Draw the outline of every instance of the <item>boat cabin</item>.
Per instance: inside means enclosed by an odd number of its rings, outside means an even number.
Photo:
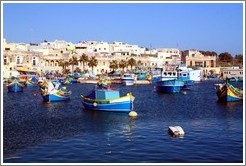
[[[104,99],[110,99],[119,98],[120,96],[119,91],[117,90],[109,90],[101,89],[97,89],[95,92],[96,99],[101,99],[99,100]]]

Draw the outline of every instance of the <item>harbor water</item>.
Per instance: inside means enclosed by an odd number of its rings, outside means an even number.
[[[43,103],[38,87],[26,87],[23,92],[15,93],[7,92],[6,84],[3,87],[3,159],[3,163],[243,163],[243,136],[244,132],[243,123],[243,101],[238,102],[224,103],[218,102],[214,85],[217,81],[210,80],[196,83],[193,88],[189,91],[172,94],[157,93],[153,84],[145,85],[124,86],[116,83],[114,86],[120,89],[122,95],[131,92],[135,96],[134,109],[139,115],[136,117],[129,117],[127,113],[123,113],[92,111],[84,110],[82,104],[80,94],[85,95],[91,91],[95,84],[76,84],[66,85],[67,89],[72,91],[71,101],[65,102]],[[181,126],[186,134],[182,137],[173,137],[168,134],[168,126]],[[242,88],[244,83],[239,82],[235,82],[236,86]]]

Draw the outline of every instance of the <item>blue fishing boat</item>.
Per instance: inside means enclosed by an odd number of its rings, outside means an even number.
[[[182,90],[190,90],[194,85],[194,80],[191,80],[190,77],[190,73],[187,71],[180,71],[177,73],[178,77],[176,78],[184,82],[184,87],[183,85]]]
[[[35,76],[30,77],[32,78],[27,78],[25,84],[27,87],[32,86],[36,86],[38,82],[38,78]]]
[[[184,86],[184,82],[180,80],[176,79],[172,79],[174,80],[161,80],[157,81],[156,86],[156,90],[159,92],[169,93],[173,93],[180,92],[182,87]]]
[[[49,102],[62,101],[66,101],[70,100],[70,99],[72,92],[66,90],[66,87],[61,87],[61,84],[59,82],[55,81],[40,80],[38,83],[39,87],[40,87],[40,91],[43,98],[44,102]]]
[[[237,78],[233,77],[229,78],[228,77],[227,81],[232,82],[236,82],[237,80]]]
[[[190,72],[186,71],[188,70],[183,70],[180,69],[176,70],[165,70],[161,72],[161,75],[158,81],[155,82],[157,82],[161,79],[162,81],[169,80],[176,80],[183,81],[184,83],[183,87],[180,89],[185,90],[189,90],[193,87],[194,83],[194,80],[191,80],[190,77]]]
[[[225,82],[227,83],[221,84],[215,84],[216,92],[217,96],[220,102],[221,101],[228,102],[239,101],[243,99],[243,90],[239,89],[240,88],[235,87],[232,85],[227,81]]]
[[[124,73],[121,78],[122,85],[123,84],[127,86],[135,85],[134,84],[135,80],[134,79],[134,74],[126,73]]]
[[[16,79],[15,79],[7,85],[8,89],[8,92],[23,92],[23,88],[26,87]]]
[[[139,72],[135,73],[137,76],[137,80],[146,80],[147,78],[147,73],[145,72]]]
[[[105,88],[106,87],[98,86],[98,84],[95,88],[89,95],[85,96],[81,95],[83,105],[86,110],[108,111],[121,112],[129,112],[133,110],[133,104],[135,97],[130,93],[128,93],[124,96],[120,96],[120,93],[118,89],[113,88],[109,86]]]

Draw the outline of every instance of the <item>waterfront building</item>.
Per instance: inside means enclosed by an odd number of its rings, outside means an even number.
[[[237,79],[238,78],[243,78],[243,69],[238,67],[239,66],[234,66],[232,67],[225,67],[221,68],[221,73],[222,79],[231,78],[233,77]]]
[[[212,68],[216,67],[216,56],[211,56],[203,55],[200,51],[193,49],[189,49],[191,50],[187,50],[183,51],[182,55],[181,56],[181,60],[185,63],[186,63],[188,67],[194,68],[198,68],[202,69],[204,74],[207,75],[210,70],[210,68]]]
[[[133,55],[139,55],[143,53],[144,53],[145,48],[144,50],[144,48],[140,48],[140,47],[136,45],[132,45],[122,42],[116,42],[116,41],[111,44],[110,45],[111,49],[110,50],[113,55],[126,55],[124,56]]]
[[[186,63],[189,67],[204,67],[202,68],[211,67],[216,67],[216,56],[206,56],[204,55],[200,52],[197,50],[191,49],[189,50],[183,51],[182,57],[181,60]]]
[[[6,78],[13,76],[13,73],[19,68],[23,68],[23,67],[30,70],[39,71],[42,69],[42,60],[41,62],[42,57],[42,53],[29,51],[10,50],[4,50],[3,53],[3,77]]]
[[[175,48],[161,48],[157,49],[158,66],[159,67],[165,67],[163,66],[168,64],[170,65],[173,64],[173,65],[180,64],[181,62],[181,53],[179,49]]]
[[[15,68],[21,65],[26,67],[31,70],[36,69],[39,73],[54,72],[62,72],[62,67],[58,65],[60,60],[67,61],[73,57],[76,57],[78,61],[78,65],[70,66],[66,67],[73,73],[72,69],[80,68],[82,71],[83,67],[82,62],[79,62],[79,58],[84,54],[88,56],[89,58],[93,56],[98,60],[98,65],[94,69],[94,74],[99,74],[103,71],[111,72],[109,67],[112,60],[119,62],[123,60],[127,61],[131,58],[135,59],[138,64],[139,65],[133,66],[133,69],[138,68],[150,69],[157,68],[161,68],[181,63],[182,58],[186,64],[191,67],[215,67],[216,63],[216,57],[209,57],[202,55],[199,51],[191,50],[185,51],[181,57],[181,51],[177,48],[167,48],[149,49],[137,46],[138,45],[132,45],[122,42],[112,42],[114,43],[91,41],[85,41],[75,44],[61,40],[56,40],[53,42],[44,41],[38,44],[34,43],[27,44],[23,43],[7,43],[4,38],[3,43],[4,69],[5,77],[9,76],[9,72],[17,69]],[[92,70],[86,64],[84,70]],[[129,65],[125,70],[130,69]]]

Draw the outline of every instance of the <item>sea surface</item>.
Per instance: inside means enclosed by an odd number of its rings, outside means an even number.
[[[73,94],[70,101],[66,102],[44,103],[40,94],[38,87],[25,87],[24,92],[12,93],[7,91],[6,85],[3,86],[3,108],[2,112],[3,124],[3,163],[120,163],[244,163],[243,153],[244,149],[243,144],[243,136],[244,132],[243,123],[244,116],[243,109],[243,102],[222,103],[218,102],[215,89],[213,85],[220,81],[204,81],[195,84],[192,90],[184,92],[172,94],[156,93],[154,85],[143,85],[125,86],[118,84],[113,85],[120,89],[122,96],[131,91],[135,98],[134,109],[138,114],[136,118],[129,117],[127,113],[123,113],[92,111],[84,110],[82,104],[80,94],[85,95],[91,91],[95,84],[76,84],[66,85],[67,89],[71,90]],[[182,137],[173,137],[168,134],[168,126],[181,126],[186,134]],[[233,83],[238,87],[243,88],[243,83],[237,82]]]

